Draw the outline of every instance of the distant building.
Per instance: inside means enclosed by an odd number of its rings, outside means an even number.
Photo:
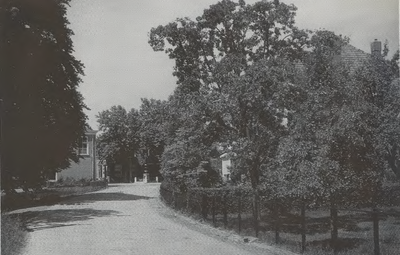
[[[221,176],[224,182],[225,181],[229,181],[231,178],[231,172],[232,162],[230,156],[227,154],[229,153],[225,153],[220,156],[221,162]]]
[[[371,54],[367,53],[355,47],[350,44],[346,44],[342,46],[340,53],[336,59],[342,61],[346,64],[350,71],[350,72],[354,72],[373,56],[378,58],[382,57],[382,43],[376,39],[370,44],[371,48]],[[295,67],[299,70],[305,71],[305,66],[301,61],[295,62]]]
[[[101,170],[97,168],[98,161],[96,161],[96,135],[97,131],[93,130],[88,130],[85,134],[81,145],[78,149],[78,154],[82,157],[78,163],[72,162],[70,167],[59,172],[55,174],[53,181],[57,181],[61,179],[65,179],[70,178],[76,180],[84,179],[89,180],[93,180],[100,179],[104,178],[103,174]]]
[[[213,156],[215,157],[210,158],[210,162],[211,168],[215,170],[221,177],[223,182],[226,182],[231,180],[231,172],[234,164],[230,153],[223,153],[218,156]]]

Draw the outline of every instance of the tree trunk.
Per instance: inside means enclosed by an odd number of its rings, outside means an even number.
[[[259,235],[259,197],[258,190],[256,189],[253,194],[253,227],[254,225],[255,236],[258,237]]]
[[[201,207],[202,215],[203,219],[206,219],[207,217],[207,213],[208,215],[207,210],[208,212],[207,203],[207,195],[205,194],[202,195],[202,200]]]
[[[333,250],[335,255],[336,254],[338,253],[338,212],[336,202],[334,198],[331,198],[330,218],[331,228],[331,247]]]
[[[400,180],[400,163],[397,158],[399,148],[398,148],[397,144],[394,144],[391,149],[388,149],[388,154],[387,159],[389,167],[390,167],[395,174],[398,179]]]
[[[177,204],[176,193],[173,189],[172,194],[172,200],[175,210],[177,208]]]
[[[301,253],[304,253],[306,250],[306,217],[305,213],[306,209],[305,202],[302,202],[301,207],[301,240],[302,238],[301,245]]]
[[[260,199],[258,187],[259,181],[258,164],[259,163],[255,162],[252,167],[250,171],[251,182],[253,191],[253,218],[253,224],[256,238],[259,234],[259,224],[260,214],[259,216]],[[258,160],[253,160],[256,161]]]
[[[186,196],[186,211],[189,212],[190,212],[190,191],[187,191]]]
[[[380,253],[379,234],[379,212],[377,206],[378,208],[378,200],[382,197],[381,190],[381,184],[379,180],[376,184],[375,191],[373,194],[372,201],[373,206],[372,210],[373,230],[374,250],[374,255],[379,255]]]
[[[280,243],[280,211],[280,207],[277,200],[275,200],[274,205],[274,210],[275,228],[275,243],[278,244]]]

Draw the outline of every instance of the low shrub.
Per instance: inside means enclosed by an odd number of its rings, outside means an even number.
[[[70,177],[64,178],[66,179],[61,178],[55,182],[53,181],[47,183],[47,187],[51,188],[64,187],[73,187],[80,186],[78,187],[90,186],[93,181],[90,179],[82,178],[78,180]]]
[[[1,203],[1,207],[3,211],[4,211],[21,208],[32,206],[34,206],[34,201],[31,196],[30,194],[22,193],[10,193],[2,196]]]
[[[101,187],[106,188],[108,186],[108,182],[105,180],[97,180],[95,181],[91,181],[90,184],[91,187]]]

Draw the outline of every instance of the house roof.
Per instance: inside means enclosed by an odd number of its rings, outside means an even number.
[[[349,44],[347,44],[342,47],[340,56],[341,56],[342,61],[344,61],[349,67],[351,71],[355,71],[358,68],[362,66],[363,62],[367,61],[371,56],[371,54],[369,54]]]
[[[229,154],[228,153],[224,153],[220,155],[221,160],[222,159],[225,159],[229,158]]]
[[[341,48],[340,59],[347,64],[350,69],[350,71],[354,71],[358,68],[362,66],[364,62],[368,60],[371,56],[371,54],[365,52],[355,47],[350,44],[346,44]],[[305,65],[300,61],[296,61],[294,64],[296,69],[300,71],[305,71]]]

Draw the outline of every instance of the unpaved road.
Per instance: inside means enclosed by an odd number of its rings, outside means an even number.
[[[232,255],[237,254],[292,254],[270,247],[254,243],[244,244],[236,235],[204,225],[174,212],[162,204],[158,197],[159,184],[119,184],[111,186],[107,189],[73,198],[56,205],[31,208],[14,211],[27,220],[27,227],[33,231],[29,233],[29,241],[23,253],[29,255],[86,255],[100,254],[105,255],[124,254],[131,255],[162,254],[171,255],[202,254]]]

